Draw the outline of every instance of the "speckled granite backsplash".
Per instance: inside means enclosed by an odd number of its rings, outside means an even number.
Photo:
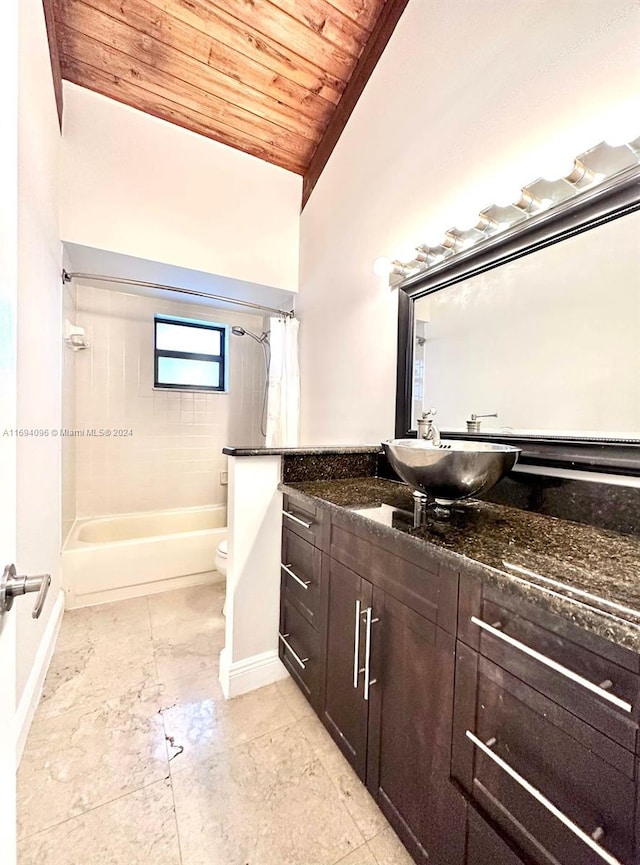
[[[300,482],[312,480],[325,480],[375,476],[377,472],[378,454],[374,453],[362,454],[349,453],[337,455],[316,455],[312,454],[298,455],[284,455],[283,460],[283,481],[287,483]]]
[[[414,527],[412,494],[406,486],[385,479],[368,478],[296,483],[290,488],[329,504],[352,511],[354,518],[361,519],[383,531],[395,530],[499,571],[508,579],[511,572],[516,583],[522,574],[518,567],[535,572],[542,577],[525,574],[526,580],[543,587],[548,594],[557,588],[551,581],[559,581],[577,599],[585,592],[594,597],[585,599],[589,606],[602,611],[601,633],[608,634],[608,625],[619,626],[616,638],[623,644],[640,651],[640,539],[608,530],[488,502],[474,502],[453,511],[450,518],[442,519],[430,513],[422,526]],[[574,599],[571,617],[580,622],[580,606]],[[627,610],[610,607],[612,602]]]

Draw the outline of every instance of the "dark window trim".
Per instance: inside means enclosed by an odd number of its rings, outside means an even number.
[[[184,320],[179,317],[171,317],[156,315],[154,319],[154,388],[171,390],[209,392],[225,392],[226,370],[226,353],[225,351],[227,326],[213,323]],[[171,324],[183,327],[192,327],[196,329],[218,331],[220,335],[221,354],[213,354],[189,352],[161,349],[157,348],[157,324]],[[219,386],[214,386],[163,383],[158,380],[158,362],[161,357],[205,361],[219,364]]]
[[[634,168],[578,198],[557,212],[548,212],[451,260],[427,272],[410,277],[399,284],[398,305],[397,378],[395,432],[396,438],[415,438],[417,433],[412,427],[412,401],[414,302],[419,298],[625,215],[640,210],[640,169]],[[523,450],[518,464],[552,468],[600,472],[640,477],[640,441],[606,438],[570,437],[531,435],[472,434],[441,430],[449,438],[473,439],[514,444]]]

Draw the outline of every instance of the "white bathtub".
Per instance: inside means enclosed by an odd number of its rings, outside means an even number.
[[[62,578],[67,597],[67,608],[79,607],[224,579],[215,569],[214,559],[218,544],[226,538],[226,506],[200,508],[140,513],[76,521],[62,552]]]

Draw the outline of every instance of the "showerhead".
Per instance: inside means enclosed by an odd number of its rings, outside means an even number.
[[[259,336],[251,332],[240,326],[232,326],[232,333],[237,336],[249,336],[257,342],[260,343],[269,343],[268,333],[264,332]]]

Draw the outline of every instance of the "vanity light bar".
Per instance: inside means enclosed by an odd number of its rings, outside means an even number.
[[[640,164],[640,136],[622,144],[605,141],[579,155],[564,167],[569,172],[558,178],[541,177],[513,192],[513,199],[495,203],[478,212],[477,219],[473,226],[461,229],[455,226],[445,231],[440,241],[420,244],[415,247],[415,255],[409,260],[403,262],[386,258],[378,258],[374,265],[374,272],[379,275],[388,275],[391,286],[408,276],[423,272],[440,264],[443,260],[463,251],[512,226],[579,194],[583,190],[594,186],[635,165]],[[548,191],[549,198],[541,194],[540,188]]]

